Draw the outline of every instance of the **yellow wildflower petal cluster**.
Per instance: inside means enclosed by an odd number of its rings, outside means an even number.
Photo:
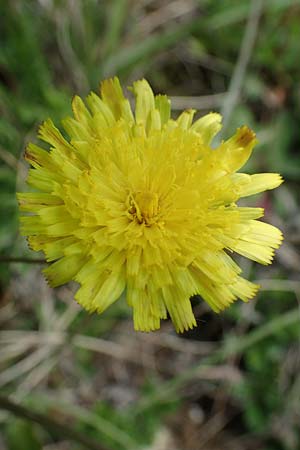
[[[197,325],[190,303],[190,296],[198,294],[218,313],[238,298],[246,301],[255,295],[258,286],[242,278],[240,268],[230,256],[233,251],[262,264],[271,264],[275,248],[279,247],[283,236],[278,229],[258,219],[263,216],[263,208],[237,207],[237,202],[240,198],[278,187],[283,182],[279,174],[265,173],[252,175],[236,172],[246,163],[256,142],[255,134],[246,126],[240,127],[232,137],[212,150],[210,143],[221,127],[220,114],[211,113],[193,122],[194,110],[185,111],[174,121],[170,115],[170,102],[165,95],[154,95],[146,80],[136,81],[131,89],[135,97],[134,113],[116,77],[102,82],[100,96],[90,93],[85,102],[75,95],[72,104],[74,118],[68,117],[62,122],[69,139],[65,138],[49,119],[39,129],[39,138],[51,146],[49,151],[30,143],[24,156],[32,167],[29,172],[28,182],[36,191],[17,194],[21,210],[27,213],[21,217],[22,233],[27,236],[31,249],[44,252],[49,265],[44,272],[51,285],[56,287],[73,279],[81,285],[74,298],[86,309],[100,313],[124,294],[133,311],[135,330],[151,331],[160,328],[160,320],[170,316],[178,333]]]

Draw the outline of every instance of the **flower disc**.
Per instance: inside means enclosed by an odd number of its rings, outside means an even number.
[[[193,122],[194,110],[184,111],[175,121],[170,118],[170,102],[166,96],[160,95],[155,96],[146,80],[136,81],[132,88],[136,101],[134,115],[117,79],[105,80],[101,85],[101,96],[91,93],[87,98],[87,107],[77,95],[72,102],[74,118],[68,117],[62,124],[70,139],[66,139],[49,119],[40,128],[39,137],[50,145],[50,152],[30,143],[24,156],[32,167],[29,172],[28,183],[37,191],[18,194],[21,210],[30,213],[21,217],[23,234],[27,236],[32,250],[42,250],[51,264],[44,272],[51,285],[57,286],[75,279],[80,285],[75,298],[85,309],[101,313],[125,292],[128,304],[133,308],[134,326],[136,330],[150,331],[160,327],[160,320],[170,316],[177,331],[181,332],[196,325],[189,298],[197,293],[218,313],[238,298],[246,301],[255,295],[258,286],[242,278],[240,267],[232,260],[230,253],[235,252],[262,264],[271,263],[275,249],[281,244],[282,236],[278,229],[257,219],[263,217],[263,208],[237,207],[237,201],[241,198],[277,187],[283,181],[278,174],[261,174],[249,175],[237,172],[247,161],[256,142],[255,134],[246,126],[238,129],[235,135],[214,149],[210,147],[211,140],[221,128],[220,114],[211,113]]]

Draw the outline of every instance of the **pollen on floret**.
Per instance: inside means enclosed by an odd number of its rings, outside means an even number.
[[[250,143],[254,143],[256,140],[256,135],[253,130],[252,130],[247,126],[244,125],[237,130],[236,139],[237,144],[242,147],[247,147]]]

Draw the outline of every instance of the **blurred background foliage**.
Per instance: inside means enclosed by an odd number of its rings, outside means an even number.
[[[26,409],[12,414],[3,405],[0,417],[0,449],[17,450],[119,449],[186,450],[296,450],[300,448],[300,335],[298,306],[300,298],[300,213],[299,209],[300,175],[300,0],[225,0],[221,2],[210,0],[0,0],[0,290],[0,392]],[[7,262],[9,258],[35,258],[18,232],[18,215],[15,192],[24,190],[27,169],[22,156],[27,142],[36,140],[38,125],[50,116],[57,123],[71,111],[70,100],[74,92],[84,96],[91,90],[97,90],[99,80],[117,74],[125,87],[136,79],[146,76],[156,93],[164,92],[171,96],[175,115],[183,108],[196,108],[200,115],[213,109],[225,113],[224,138],[244,123],[254,127],[260,142],[248,167],[249,171],[279,171],[286,181],[278,191],[257,197],[256,204],[265,207],[267,220],[284,230],[285,240],[272,267],[266,268],[242,260],[244,273],[261,284],[262,290],[250,304],[238,303],[220,316],[213,315],[197,297],[193,301],[199,328],[180,336],[175,335],[168,321],[154,334],[133,333],[129,308],[121,301],[101,316],[89,316],[72,301],[74,290],[72,284],[53,291],[44,283],[39,265]]]

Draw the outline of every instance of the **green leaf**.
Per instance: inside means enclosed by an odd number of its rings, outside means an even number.
[[[5,430],[6,440],[9,450],[42,450],[42,444],[40,440],[38,435],[37,430],[34,425],[26,421],[19,419],[12,419],[7,425]]]

